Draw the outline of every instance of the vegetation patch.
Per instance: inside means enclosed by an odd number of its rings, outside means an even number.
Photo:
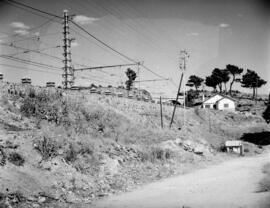
[[[8,159],[9,162],[17,166],[23,166],[25,162],[25,161],[24,157],[20,154],[16,152],[13,152],[9,154]]]
[[[264,132],[251,133],[247,133],[243,134],[241,138],[240,139],[244,141],[252,143],[258,145],[263,145],[261,146],[268,145],[270,144],[270,132],[268,131],[262,131]]]
[[[45,160],[49,160],[47,159],[52,158],[56,156],[57,156],[59,147],[58,143],[53,140],[53,139],[46,136],[44,136],[43,139],[39,140],[34,143],[34,148],[42,155],[42,159]]]

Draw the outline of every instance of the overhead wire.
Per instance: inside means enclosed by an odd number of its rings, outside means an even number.
[[[86,33],[91,37],[103,45],[116,53],[121,56],[132,62],[136,63],[137,62],[133,59],[120,52],[109,45],[95,36],[90,33],[81,26],[73,21],[71,20],[72,23],[77,27]],[[62,17],[49,12],[44,11],[30,6],[13,0],[6,0],[6,1],[22,6],[19,8],[23,7],[39,12],[62,20]],[[153,71],[149,68],[144,65],[142,65],[143,68],[157,76],[161,78],[167,79],[166,78],[160,75]],[[41,16],[45,18],[47,18],[43,16],[43,15]],[[34,14],[36,14],[35,12]]]
[[[5,43],[0,43],[0,45],[2,45],[15,48],[18,49],[30,52],[36,53],[41,55],[45,55],[45,56],[49,57],[59,60],[63,61],[61,60],[63,59],[58,57],[45,53],[40,51],[45,50],[49,48],[44,48],[39,50],[35,50],[26,48],[13,45],[3,44]],[[58,48],[58,46],[53,47],[56,48]]]

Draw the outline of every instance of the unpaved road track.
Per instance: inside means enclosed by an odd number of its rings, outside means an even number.
[[[90,207],[103,208],[181,208],[185,207],[194,208],[247,208],[254,208],[259,207],[269,199],[270,192],[257,193],[259,180],[263,177],[262,168],[265,163],[270,162],[270,154],[266,153],[255,157],[243,157],[225,162],[219,165],[213,166],[209,168],[198,170],[188,174],[166,179],[162,181],[153,183],[140,188],[132,192],[110,197],[98,202],[94,205]]]

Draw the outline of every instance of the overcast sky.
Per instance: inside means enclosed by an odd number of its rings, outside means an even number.
[[[223,68],[228,64],[233,64],[243,68],[257,71],[259,75],[269,82],[258,92],[269,93],[270,85],[270,69],[269,10],[268,1],[234,0],[203,0],[119,0],[48,0],[44,1],[38,0],[19,0],[24,4],[62,16],[63,9],[68,9],[70,15],[75,15],[74,20],[94,35],[117,50],[133,59],[141,61],[152,70],[165,77],[172,78],[173,82],[178,84],[180,76],[178,67],[179,61],[179,51],[186,48],[190,54],[186,76],[186,80],[189,75],[194,74],[204,77],[210,74],[214,67]],[[0,54],[11,55],[17,58],[29,60],[59,67],[63,67],[62,56],[62,27],[56,20],[38,13],[9,4],[5,1],[0,1]],[[72,58],[75,69],[84,66],[93,66],[128,63],[129,62],[104,47],[71,24],[71,36],[76,39],[72,46]],[[7,59],[0,58],[0,72],[4,73],[5,79],[9,81],[18,82],[22,76],[30,76],[35,84],[43,85],[48,81],[54,81],[59,84],[61,83],[60,69],[48,69],[15,62]],[[91,83],[106,85],[111,84],[116,86],[125,81],[125,68],[116,68],[82,73],[77,73],[76,85],[87,85]],[[178,88],[168,81],[162,82],[149,82],[141,83],[141,87],[154,93],[165,93],[164,96],[173,96]],[[146,80],[159,78],[141,68],[140,73],[140,80]],[[32,52],[26,52],[18,47],[41,51],[54,57],[47,56]],[[91,77],[91,81],[85,77]]]

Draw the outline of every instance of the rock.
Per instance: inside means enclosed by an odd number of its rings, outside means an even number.
[[[107,156],[104,156],[103,161],[102,159],[101,164],[100,171],[104,173],[103,174],[109,175],[113,175],[117,173],[118,171],[118,166],[120,165],[118,159],[113,159]]]
[[[40,205],[35,203],[35,204],[30,205],[34,208],[39,208],[40,206]]]
[[[46,198],[44,197],[39,197],[38,202],[40,203],[44,203],[46,200]]]
[[[182,143],[182,139],[178,138],[176,140],[175,138],[175,142],[177,145],[181,145]]]
[[[35,202],[39,200],[37,198],[33,196],[29,196],[27,199],[27,201]]]
[[[203,155],[204,151],[204,147],[203,147],[200,145],[199,145],[195,147],[193,151],[194,153],[199,155]]]
[[[65,196],[66,202],[71,203],[78,203],[80,201],[75,195],[73,192],[67,192],[67,194]]]
[[[194,150],[194,146],[195,146],[193,141],[189,140],[185,140],[185,142],[184,140],[182,144],[184,149],[184,150],[192,152]]]
[[[108,193],[99,193],[97,196],[101,198],[101,197],[105,197],[109,195]]]

